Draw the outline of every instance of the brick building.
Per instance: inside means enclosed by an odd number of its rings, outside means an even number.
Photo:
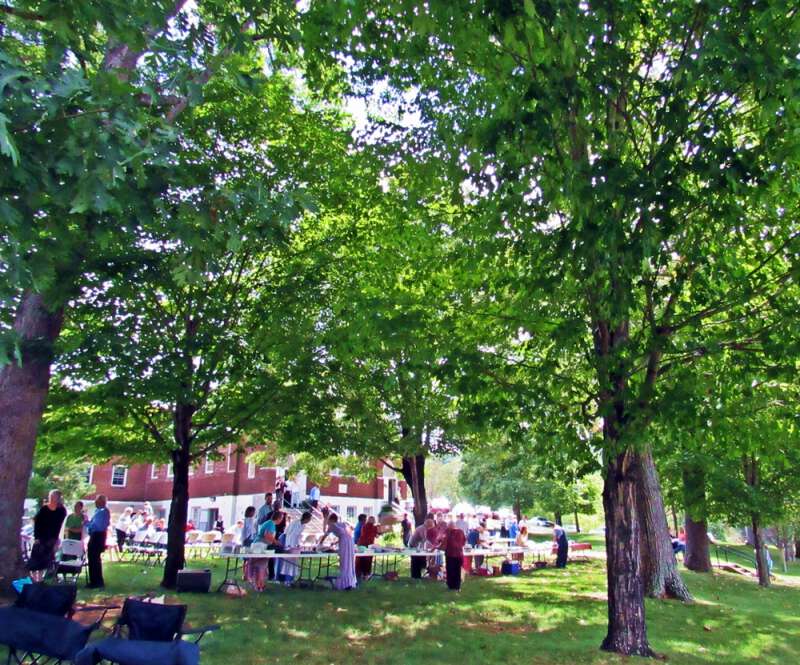
[[[188,516],[200,530],[210,529],[219,518],[228,526],[240,518],[249,505],[260,507],[263,503],[264,492],[273,490],[277,479],[285,477],[285,469],[278,467],[259,467],[247,460],[248,453],[238,451],[230,445],[221,460],[208,459],[190,470]],[[92,465],[88,470],[89,481],[95,486],[96,492],[108,495],[110,510],[116,515],[127,505],[141,507],[145,501],[150,502],[157,517],[168,517],[172,483],[171,465],[145,464],[126,464],[121,461],[114,461],[99,465]],[[380,463],[375,463],[376,474],[373,480],[365,483],[353,478],[332,474],[327,483],[320,486],[321,501],[328,504],[348,521],[354,521],[358,513],[377,514],[382,505],[395,498],[403,504],[410,496],[405,482],[397,478],[395,473]],[[303,473],[287,481],[287,486],[292,492],[292,499],[295,504],[306,499],[313,484],[308,482]]]

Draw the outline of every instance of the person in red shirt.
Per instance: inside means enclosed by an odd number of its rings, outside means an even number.
[[[382,529],[376,523],[374,516],[369,516],[361,529],[357,545],[368,547],[374,544],[375,541]],[[370,577],[372,569],[373,557],[360,556],[356,558],[356,573],[359,578],[366,578]]]
[[[462,580],[462,573],[463,549],[466,542],[466,537],[463,531],[450,522],[447,526],[441,546],[445,553],[446,579],[447,585],[450,590],[460,591]]]

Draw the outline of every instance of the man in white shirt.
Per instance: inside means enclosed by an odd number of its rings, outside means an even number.
[[[313,508],[317,508],[319,504],[320,495],[320,491],[319,486],[315,485],[310,488],[308,496],[309,502]]]
[[[465,518],[465,515],[462,513],[458,515],[458,519],[455,522],[455,527],[459,529],[463,532],[465,536],[468,535],[469,529],[469,524]]]

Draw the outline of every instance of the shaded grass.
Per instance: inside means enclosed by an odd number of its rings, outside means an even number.
[[[202,641],[203,664],[214,665],[285,663],[291,661],[320,665],[354,663],[413,665],[434,662],[457,665],[498,661],[521,663],[618,663],[626,660],[597,650],[606,628],[605,575],[603,560],[570,565],[566,570],[546,569],[513,577],[468,579],[461,594],[450,593],[440,584],[403,578],[395,582],[373,581],[355,591],[297,590],[270,585],[266,593],[234,598],[219,594],[170,594],[170,599],[189,604],[189,624],[221,623],[223,628]],[[800,648],[800,588],[780,583],[765,591],[748,579],[722,573],[703,575],[685,572],[686,580],[698,602],[688,606],[671,601],[647,601],[649,634],[654,648],[675,663],[747,662],[780,663],[793,662]],[[124,563],[106,565],[107,595],[119,596],[158,592],[159,570]],[[209,562],[216,586],[222,578],[223,567]],[[82,600],[100,600],[104,597],[81,590]]]

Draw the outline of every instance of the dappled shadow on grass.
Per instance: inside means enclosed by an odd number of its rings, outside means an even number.
[[[468,578],[460,595],[449,592],[439,583],[402,578],[396,582],[373,581],[355,591],[297,590],[270,585],[266,593],[234,598],[219,594],[169,595],[189,605],[187,620],[194,625],[209,622],[222,623],[223,629],[203,641],[203,665],[301,662],[307,664],[354,663],[413,665],[434,662],[459,665],[497,661],[520,663],[620,663],[624,660],[598,651],[606,626],[605,573],[602,562],[595,561],[561,570],[545,569],[516,577]],[[761,591],[746,581],[719,576],[688,574],[686,579],[699,602],[688,606],[672,601],[647,601],[649,631],[654,648],[676,663],[747,662],[787,663],[787,656],[800,650],[800,620],[793,615],[800,606],[800,594],[795,588]],[[116,595],[159,592],[160,571],[124,563],[107,566],[108,591]],[[202,563],[214,569],[215,586],[222,578],[220,566]],[[82,597],[99,600],[103,597],[80,593]]]

